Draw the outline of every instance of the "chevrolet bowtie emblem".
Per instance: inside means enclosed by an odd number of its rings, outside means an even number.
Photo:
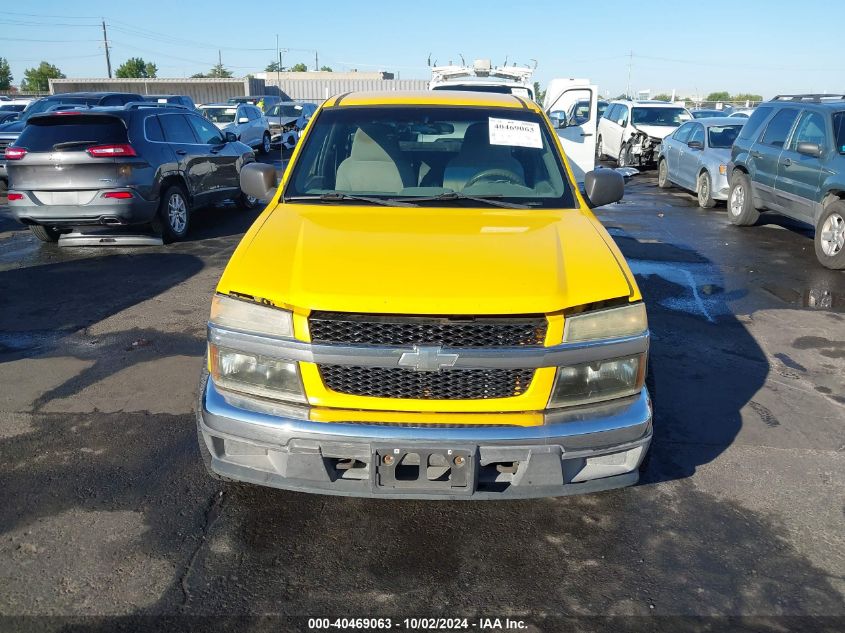
[[[403,367],[410,368],[416,371],[438,371],[444,368],[453,367],[459,358],[459,354],[442,353],[440,346],[414,346],[414,352],[404,352],[398,361],[398,365]]]

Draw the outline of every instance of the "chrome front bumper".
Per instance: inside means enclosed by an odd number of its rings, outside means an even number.
[[[517,426],[497,424],[497,413],[489,414],[490,424],[474,425],[411,424],[351,422],[328,423],[309,420],[309,407],[283,404],[219,391],[207,377],[201,386],[197,420],[201,437],[211,455],[211,469],[230,479],[279,488],[316,493],[368,497],[436,499],[454,498],[475,499],[547,497],[592,492],[635,484],[638,480],[638,468],[649,447],[652,435],[652,410],[649,395],[645,388],[636,396],[598,404],[546,412],[542,425]],[[469,477],[465,486],[445,489],[441,486],[400,488],[385,486],[375,465],[379,455],[397,451],[461,451],[468,455]]]

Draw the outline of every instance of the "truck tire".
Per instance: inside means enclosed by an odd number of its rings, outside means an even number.
[[[835,270],[845,270],[845,201],[837,199],[827,204],[824,208],[817,224],[814,240],[816,256],[820,263],[827,268]]]
[[[751,183],[748,175],[741,171],[734,170],[731,180],[731,184],[727,207],[728,207],[728,217],[732,224],[739,226],[750,226],[756,223],[759,218],[759,213],[753,205]]]
[[[163,243],[169,243],[183,239],[188,234],[191,213],[190,204],[184,187],[178,184],[168,186],[161,197],[158,211],[152,222],[153,230],[162,237]]]
[[[271,138],[269,133],[265,132],[262,138],[262,142],[260,148],[260,152],[265,155],[269,154],[271,151]]]
[[[704,171],[698,176],[697,191],[696,190],[699,206],[702,208],[713,208],[716,203],[712,196],[712,182],[708,172]]]
[[[595,154],[596,152],[596,160],[599,161],[604,158],[602,137],[599,135],[597,139]]]
[[[41,242],[53,243],[57,242],[61,233],[57,230],[52,228],[40,225],[29,225],[30,230]]]
[[[658,178],[657,176],[658,187],[663,189],[667,189],[671,187],[671,183],[668,178],[668,165],[665,159],[660,159],[658,165]]]

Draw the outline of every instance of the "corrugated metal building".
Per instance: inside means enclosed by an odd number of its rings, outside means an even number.
[[[428,90],[429,80],[357,79],[286,79],[283,72],[281,81],[277,81],[272,73],[268,73],[265,80],[269,93],[271,88],[279,88],[293,99],[297,100],[314,102],[318,104],[334,95],[358,91],[387,91]]]
[[[250,95],[273,94],[275,89],[271,92],[266,89],[264,80],[247,77],[243,78],[187,78],[125,79],[115,78],[49,79],[50,94],[87,91],[100,91],[133,92],[141,94],[176,94],[190,96],[197,104],[206,103],[224,102],[231,97]]]
[[[390,75],[386,73],[339,73],[316,72],[312,73],[282,73],[280,82],[272,73],[265,73],[266,79],[251,77],[226,79],[218,78],[180,78],[128,79],[89,78],[49,79],[50,94],[86,91],[136,92],[140,94],[172,94],[189,95],[197,104],[223,102],[232,97],[250,95],[278,95],[280,89],[292,99],[320,103],[333,95],[359,91],[428,90],[428,80],[400,80],[374,77]],[[304,75],[308,78],[290,78],[295,75]]]

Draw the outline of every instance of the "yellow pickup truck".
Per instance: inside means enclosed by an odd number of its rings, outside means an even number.
[[[625,189],[621,175],[608,168],[588,172],[579,191],[551,123],[536,104],[518,96],[467,92],[352,93],[328,99],[310,121],[277,189],[274,167],[256,162],[241,170],[241,187],[247,195],[271,201],[233,253],[213,297],[208,330],[208,364],[200,388],[198,430],[201,453],[212,476],[299,491],[369,497],[490,499],[566,495],[635,484],[652,436],[652,406],[644,383],[649,342],[646,311],[634,278],[618,248],[589,208],[619,201]]]

